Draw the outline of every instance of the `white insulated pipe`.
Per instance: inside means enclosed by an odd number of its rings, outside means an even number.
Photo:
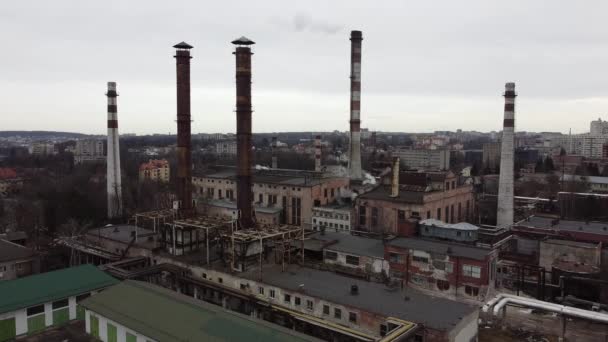
[[[509,304],[517,304],[532,308],[540,309],[568,316],[591,320],[594,321],[604,323],[608,323],[608,314],[575,308],[559,304],[551,303],[534,299],[518,296],[506,294],[501,294],[489,301],[483,306],[482,311],[487,313],[493,306],[493,315],[497,316],[504,307]]]

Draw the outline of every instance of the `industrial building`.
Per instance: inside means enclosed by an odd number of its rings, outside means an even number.
[[[450,223],[455,223],[469,220],[473,215],[475,204],[473,192],[473,187],[469,184],[461,184],[457,176],[450,172],[423,172],[419,173],[405,172],[392,181],[392,185],[382,185],[357,197],[355,204],[355,225],[357,230],[390,233],[401,235],[411,235],[412,226],[411,219],[427,219],[431,218]]]
[[[18,244],[0,238],[0,281],[10,280],[27,276],[33,274],[38,273],[39,269],[39,259],[35,251],[31,249]]]
[[[218,155],[223,156],[236,157],[237,146],[236,141],[232,140],[228,141],[215,142],[215,153]]]
[[[102,341],[124,341],[128,342],[147,341],[240,341],[248,340],[257,341],[317,341],[319,340],[282,327],[227,310],[159,286],[137,281],[127,280],[105,290],[101,293],[84,300],[80,305],[85,308],[86,330],[91,336]]]
[[[487,143],[483,144],[483,165],[482,163],[483,168],[489,170],[493,173],[499,170],[500,163],[500,159],[501,155],[500,154],[501,146],[500,142],[493,142],[491,143]]]
[[[352,215],[353,207],[349,204],[331,204],[323,206],[316,206],[312,208],[312,229],[316,231],[326,230],[327,231],[339,231],[348,232],[351,230],[352,222]]]
[[[139,170],[139,182],[150,181],[166,183],[170,182],[170,166],[168,161],[164,159],[156,160],[157,159],[152,159],[147,162],[140,165]]]
[[[46,273],[8,281],[0,282],[0,341],[8,341],[20,336],[35,334],[50,327],[56,327],[76,319],[84,320],[84,309],[78,305],[80,301],[119,281],[115,279],[90,264]]]
[[[251,170],[253,181],[251,189],[253,195],[253,204],[263,207],[272,207],[281,208],[281,216],[280,223],[284,223],[297,226],[303,225],[309,229],[312,225],[312,207],[336,203],[350,188],[348,178],[329,175],[318,172],[310,171],[276,169],[266,170]],[[204,205],[205,200],[224,200],[237,201],[236,193],[237,175],[234,169],[226,168],[193,177],[193,185],[195,197],[199,198],[198,206]]]

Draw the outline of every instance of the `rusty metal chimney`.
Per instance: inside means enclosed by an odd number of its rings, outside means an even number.
[[[390,197],[394,198],[399,196],[399,184],[400,162],[400,158],[398,157],[393,157],[392,173],[391,188],[391,192]]]
[[[251,93],[251,57],[252,53],[250,47],[254,42],[244,37],[231,41],[236,47],[234,54],[236,57],[236,103],[237,125],[237,209],[239,213],[239,227],[242,229],[248,229],[254,226],[252,202],[253,201],[251,169],[252,165],[251,155],[252,145],[252,116]]]
[[[362,31],[351,31],[351,90],[350,113],[350,137],[349,160],[349,171],[351,180],[359,181],[362,180],[361,155],[360,110],[361,78],[361,53]]]
[[[277,169],[278,167],[277,149],[277,137],[272,137],[271,148],[272,159],[271,166],[272,169]]]
[[[506,83],[504,95],[505,99],[503,129],[501,144],[501,158],[498,195],[497,228],[508,228],[513,224],[514,220],[514,123],[515,101],[516,96],[515,89],[515,83]]]
[[[321,145],[321,137],[322,136],[318,135],[315,138],[314,144],[315,150],[315,171],[321,171],[321,158],[322,154]]]
[[[192,169],[191,154],[191,127],[190,74],[190,50],[194,47],[184,42],[174,45],[177,50],[175,55],[176,61],[177,89],[177,193],[179,204],[179,211],[182,216],[188,216],[193,214],[191,173]]]

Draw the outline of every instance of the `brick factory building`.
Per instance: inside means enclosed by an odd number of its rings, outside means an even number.
[[[345,177],[335,177],[319,172],[277,169],[279,170],[252,170],[253,178],[252,190],[254,194],[254,205],[261,207],[281,207],[281,223],[299,226],[301,225],[310,228],[312,223],[312,210],[313,206],[327,205],[336,202],[340,196],[349,190],[349,180]],[[207,173],[193,178],[194,195],[201,201],[212,200],[223,200],[236,201],[236,169],[225,169]]]
[[[462,184],[454,173],[448,171],[444,172],[400,172],[398,190],[395,197],[391,196],[391,186],[382,185],[367,193],[363,194],[356,199],[355,208],[355,225],[357,230],[390,233],[401,235],[414,235],[410,219],[427,219],[431,218],[450,223],[469,221],[473,216],[475,203],[472,185]]]

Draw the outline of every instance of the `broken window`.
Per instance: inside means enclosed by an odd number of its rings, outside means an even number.
[[[289,294],[285,294],[284,297],[284,302],[286,303],[290,303],[291,301],[291,296]]]
[[[300,297],[294,297],[294,302],[296,306],[299,306],[301,304],[301,300]]]
[[[349,322],[353,323],[357,323],[357,317],[356,313],[353,312],[349,312]]]
[[[479,292],[479,288],[478,287],[466,285],[465,288],[465,292],[467,295],[474,296],[478,296]]]
[[[323,314],[325,315],[329,315],[330,313],[330,307],[327,305],[323,305]]]
[[[337,308],[334,308],[334,317],[337,319],[341,319],[341,309]]]
[[[330,251],[325,251],[325,258],[329,260],[337,260],[337,256],[338,256],[336,252]]]
[[[356,256],[347,255],[346,258],[346,263],[352,265],[358,266],[359,264],[359,258],[360,257]]]
[[[307,307],[308,310],[313,310],[313,302],[312,300],[308,300],[306,301]]]
[[[449,290],[450,286],[450,284],[448,281],[444,280],[437,280],[436,284],[438,289],[444,291]]]

